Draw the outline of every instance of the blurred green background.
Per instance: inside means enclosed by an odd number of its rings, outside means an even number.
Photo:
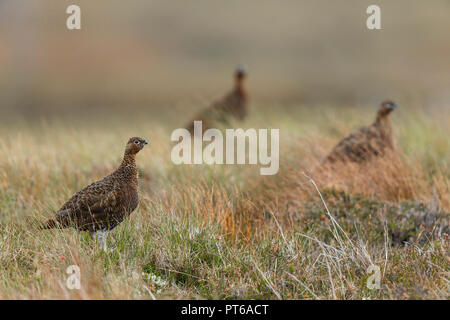
[[[58,0],[0,0],[0,114],[3,120],[22,118],[38,119],[52,115],[90,114],[95,110],[107,110],[111,113],[134,110],[150,110],[155,113],[172,111],[177,114],[182,108],[205,107],[212,98],[220,96],[230,88],[232,71],[239,62],[247,66],[252,104],[271,104],[275,105],[329,103],[335,105],[379,102],[386,97],[429,107],[449,107],[450,95],[450,0],[423,1],[419,0],[374,1],[358,0],[294,0],[272,1],[267,0],[225,1],[212,0],[180,1]],[[80,5],[82,12],[82,30],[69,32],[66,27],[66,7],[71,4]],[[366,28],[366,7],[375,3],[381,6],[382,30],[371,31]]]

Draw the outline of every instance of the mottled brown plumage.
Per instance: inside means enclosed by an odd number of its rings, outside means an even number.
[[[109,175],[100,180],[89,185],[72,196],[60,209],[55,215],[54,219],[48,220],[42,228],[44,229],[73,227],[79,230],[86,231],[93,233],[97,231],[108,231],[115,227],[136,208],[139,202],[138,189],[138,179],[135,155],[148,143],[144,140],[137,137],[132,137],[127,143],[123,160],[119,168]]]
[[[219,100],[214,102],[211,106],[205,109],[194,117],[192,120],[186,127],[192,134],[194,130],[194,121],[198,120],[202,122],[202,127],[203,131],[214,126],[216,124],[228,124],[231,117],[242,121],[247,115],[248,94],[245,86],[246,70],[242,67],[238,67],[235,72],[234,77],[235,81],[233,90]]]
[[[389,115],[396,107],[395,103],[387,99],[386,101],[382,102],[376,118],[375,122],[369,126],[361,128],[358,130],[350,134],[338,143],[326,158],[324,164],[328,163],[343,162],[354,162],[359,163],[370,160],[374,157],[380,157],[384,155],[386,151],[394,149],[394,144],[391,124],[389,120]]]

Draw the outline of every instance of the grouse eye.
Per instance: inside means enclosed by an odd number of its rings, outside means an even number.
[[[388,104],[388,108],[393,109],[396,107],[395,103],[392,103],[392,102]]]
[[[138,145],[140,143],[137,139],[136,141],[135,139],[134,144]]]

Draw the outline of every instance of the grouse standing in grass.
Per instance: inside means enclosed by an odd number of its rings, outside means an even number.
[[[134,137],[129,139],[125,149],[123,160],[119,168],[109,175],[100,180],[89,185],[71,197],[60,209],[55,215],[55,218],[49,220],[41,227],[42,229],[63,228],[72,227],[82,231],[88,231],[99,239],[103,249],[106,249],[106,244],[104,238],[107,232],[115,227],[123,221],[131,212],[135,210],[139,202],[138,189],[138,175],[136,163],[136,154],[148,143],[143,139],[138,137]]]
[[[324,164],[328,163],[343,162],[352,162],[359,163],[364,162],[374,157],[382,156],[389,150],[394,150],[394,144],[391,124],[389,118],[389,114],[396,108],[396,104],[390,100],[386,100],[381,103],[375,122],[369,126],[360,129],[352,133],[339,142],[325,159]]]
[[[198,114],[186,127],[192,134],[194,131],[194,120],[202,121],[202,127],[203,131],[214,126],[215,123],[228,124],[229,119],[232,117],[239,120],[243,120],[247,114],[248,94],[245,85],[245,79],[247,75],[245,68],[239,65],[234,74],[234,81],[235,81],[233,90],[226,95],[221,99],[215,102],[209,107]]]

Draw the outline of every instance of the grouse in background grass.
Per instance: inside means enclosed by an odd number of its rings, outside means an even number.
[[[379,157],[384,155],[386,151],[394,149],[394,144],[392,132],[392,127],[389,118],[389,114],[396,108],[396,104],[390,100],[386,100],[381,103],[375,122],[369,126],[361,128],[358,130],[350,134],[338,143],[331,152],[324,160],[324,164],[339,162],[352,162],[359,163],[367,161],[375,157]]]
[[[144,139],[138,137],[134,137],[129,139],[126,145],[125,152],[122,163],[117,170],[100,180],[89,185],[72,196],[60,209],[55,215],[55,218],[47,221],[40,229],[66,228],[72,227],[82,231],[89,231],[93,236],[98,238],[102,247],[106,250],[106,245],[104,238],[109,230],[113,229],[135,210],[139,202],[138,189],[138,173],[136,163],[136,154],[148,144]]]
[[[234,118],[238,120],[243,120],[247,115],[248,96],[245,84],[245,80],[247,76],[247,72],[243,66],[238,66],[234,74],[234,89],[221,99],[215,102],[209,107],[198,114],[194,118],[186,127],[192,134],[194,131],[194,120],[202,121],[202,130],[204,131],[212,127],[217,123],[224,125],[228,124],[230,118]]]

